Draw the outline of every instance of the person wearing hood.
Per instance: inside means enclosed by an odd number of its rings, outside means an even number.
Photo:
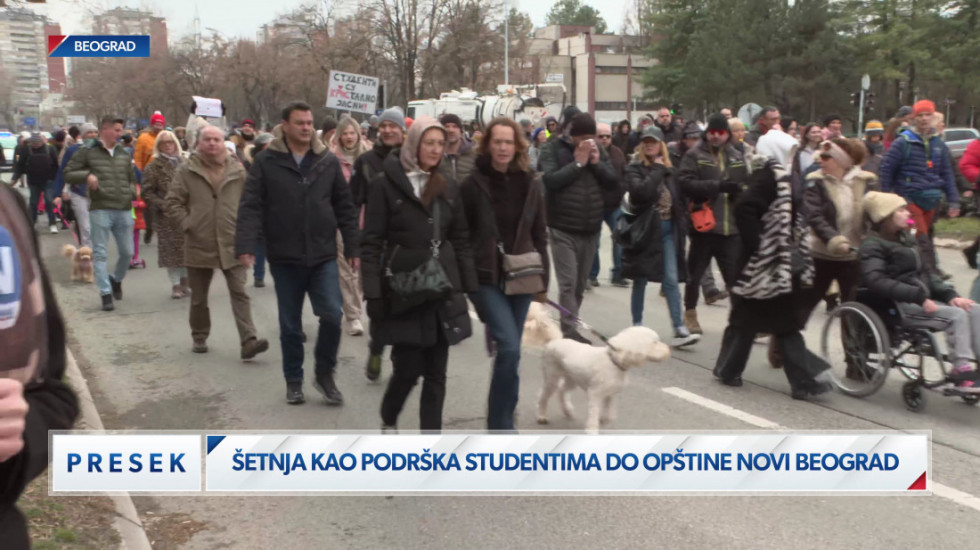
[[[463,132],[461,118],[454,114],[443,114],[439,119],[440,124],[445,128],[447,134],[444,160],[440,164],[440,169],[446,178],[458,184],[467,178],[474,168],[476,156],[472,142],[468,141]]]
[[[158,234],[158,263],[160,268],[166,268],[171,285],[171,298],[178,299],[190,296],[190,291],[187,270],[184,263],[184,234],[179,224],[165,212],[167,195],[176,172],[185,161],[177,138],[174,133],[164,130],[159,133],[152,153],[152,159],[144,171],[141,193],[149,211],[153,211],[152,222],[154,231]]]
[[[400,147],[404,141],[406,126],[404,112],[398,107],[393,107],[384,111],[378,118],[377,138],[372,149],[358,156],[353,166],[349,182],[355,206],[359,209],[361,222],[360,229],[364,229],[364,215],[372,181],[383,173],[383,163],[392,151]],[[365,374],[369,381],[377,380],[381,373],[384,346],[373,334],[372,324],[369,345],[369,354],[365,368]]]
[[[770,157],[752,154],[746,162],[751,170],[746,189],[738,197],[735,209],[735,219],[741,244],[737,281],[731,287],[732,307],[713,374],[723,385],[742,387],[742,377],[757,333],[771,334],[783,358],[785,375],[790,385],[792,398],[801,400],[827,392],[832,388],[828,363],[807,349],[802,332],[805,322],[798,314],[798,303],[802,293],[813,285],[814,269],[809,249],[810,233],[806,223],[802,195],[788,171]]]
[[[700,142],[683,156],[677,177],[679,185],[687,200],[692,220],[691,244],[688,256],[688,281],[701,281],[713,257],[716,261],[729,292],[736,279],[739,248],[738,228],[735,223],[734,205],[747,180],[747,171],[743,154],[732,146],[728,119],[717,113],[709,117],[706,131]],[[685,288],[685,324],[692,333],[701,333],[696,310],[699,294],[699,286],[688,284]]]
[[[395,431],[403,405],[419,378],[423,378],[419,426],[423,432],[441,432],[449,349],[471,335],[472,329],[464,293],[476,292],[478,286],[466,217],[454,182],[448,181],[439,169],[444,153],[447,132],[434,118],[422,116],[415,120],[400,151],[385,158],[382,173],[374,180],[367,203],[363,236],[363,285],[373,338],[383,345],[392,345],[393,372],[381,403],[382,431]],[[432,262],[436,263],[448,288],[438,296],[415,294],[396,294],[391,280],[397,275],[410,273]]]
[[[671,345],[675,347],[687,347],[699,341],[701,335],[693,334],[684,325],[679,283],[684,281],[686,273],[682,270],[687,227],[687,213],[679,190],[674,180],[671,162],[662,131],[655,125],[644,129],[641,143],[632,161],[626,169],[625,184],[629,194],[628,215],[634,220],[642,216],[652,216],[649,232],[634,246],[623,250],[623,277],[632,280],[631,310],[633,326],[642,326],[645,300],[645,289],[649,281],[661,282],[667,302],[675,334]]]
[[[583,299],[603,220],[603,189],[611,190],[619,187],[620,183],[606,153],[595,141],[597,129],[595,120],[587,113],[580,113],[573,116],[569,124],[568,135],[550,143],[543,149],[539,162],[545,188],[553,259],[559,287],[559,303],[573,316],[577,316]],[[561,323],[564,336],[585,343],[592,343],[579,333],[574,317],[564,316]]]
[[[612,143],[621,150],[628,156],[632,156],[639,142],[637,135],[632,130],[632,126],[629,120],[624,119],[620,123],[616,125],[613,137]]]
[[[349,181],[353,169],[353,165],[357,158],[369,150],[368,145],[362,140],[357,122],[349,116],[345,115],[340,118],[332,139],[329,144],[331,152],[335,154],[340,162],[345,181]],[[358,272],[354,271],[344,261],[338,264],[344,316],[348,327],[348,335],[357,336],[363,335],[364,329],[361,321],[363,296]],[[338,256],[344,256],[344,245],[341,233],[338,229],[337,236]]]
[[[543,127],[545,128],[547,140],[548,142],[552,141],[552,137],[560,135],[558,121],[554,116],[549,116],[544,118],[543,123]],[[557,137],[553,138],[557,140]]]
[[[485,139],[479,146],[475,170],[459,188],[468,224],[479,287],[470,297],[479,316],[487,326],[497,346],[489,392],[487,426],[490,431],[515,429],[514,416],[519,394],[519,368],[521,356],[521,338],[528,309],[536,291],[539,297],[546,295],[549,269],[545,212],[542,188],[529,167],[523,132],[511,118],[499,117],[490,122]],[[515,256],[536,252],[541,260],[541,272],[521,279],[536,284],[538,288],[506,289],[503,254]]]
[[[16,282],[17,290],[2,290],[4,300],[15,296],[14,309],[19,305],[19,313],[8,317],[11,302],[5,301],[3,322],[0,326],[0,465],[0,547],[13,550],[25,550],[31,547],[28,523],[16,504],[31,482],[45,471],[49,464],[49,430],[71,430],[79,411],[78,401],[71,387],[64,379],[66,364],[66,330],[50,277],[45,267],[25,201],[20,193],[0,184],[0,232],[4,233],[3,266],[4,278]]]
[[[353,271],[358,269],[358,237],[357,214],[339,161],[315,135],[312,108],[304,102],[293,102],[283,107],[281,123],[271,144],[256,156],[242,195],[235,239],[235,253],[242,267],[251,267],[255,261],[254,253],[260,234],[264,240],[276,292],[287,404],[304,404],[304,353],[302,323],[304,300],[309,296],[314,313],[319,318],[319,329],[314,350],[315,366],[313,385],[328,405],[343,405],[343,397],[334,380],[342,329],[342,300],[339,282],[338,262],[347,261]],[[337,251],[337,229],[343,236],[343,256]]]
[[[177,168],[165,199],[167,217],[180,228],[184,239],[183,264],[186,268],[191,293],[190,324],[194,353],[207,353],[211,324],[208,296],[213,275],[216,268],[224,275],[240,340],[241,360],[249,360],[269,349],[268,340],[258,338],[252,317],[249,297],[245,290],[246,270],[235,261],[235,229],[246,175],[244,169],[231,152],[224,147],[223,132],[215,126],[206,126],[200,129],[196,141],[196,150],[184,164]]]

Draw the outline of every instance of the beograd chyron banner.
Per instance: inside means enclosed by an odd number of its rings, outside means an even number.
[[[50,492],[54,494],[117,491],[156,493],[273,494],[545,494],[645,493],[694,494],[740,493],[807,494],[928,494],[931,489],[930,433],[778,433],[768,432],[674,433],[470,435],[449,433],[438,435],[367,435],[352,433],[313,433],[97,434],[61,433],[52,435]]]

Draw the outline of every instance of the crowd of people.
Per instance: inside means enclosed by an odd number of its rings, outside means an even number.
[[[600,284],[599,238],[604,224],[612,236],[608,282],[631,289],[629,316],[633,326],[644,324],[649,283],[659,283],[673,329],[673,347],[695,346],[704,334],[697,315],[698,302],[731,301],[730,323],[724,332],[714,375],[725,385],[739,386],[752,343],[768,337],[771,366],[785,369],[794,397],[802,399],[829,390],[828,363],[807,350],[801,332],[818,304],[851,300],[881,272],[869,275],[867,241],[913,243],[922,261],[921,286],[936,291],[912,303],[930,314],[952,307],[971,312],[970,300],[940,292],[943,278],[932,243],[933,226],[944,202],[950,216],[959,215],[958,171],[974,183],[980,171],[980,145],[975,141],[957,168],[941,138],[942,121],[931,101],[921,100],[886,123],[868,121],[863,140],[843,137],[840,115],[802,125],[773,107],[763,108],[750,128],[724,108],[703,122],[682,120],[665,107],[632,122],[601,123],[573,106],[535,125],[498,117],[473,137],[456,114],[410,119],[396,106],[360,123],[348,115],[315,126],[312,107],[298,101],[285,107],[279,124],[264,133],[248,118],[230,132],[202,119],[171,131],[161,113],[153,113],[148,130],[125,141],[122,120],[113,117],[55,134],[50,145],[36,133],[18,147],[13,180],[24,176],[31,191],[28,210],[35,222],[43,199],[51,231],[57,231],[56,213],[70,205],[80,244],[92,247],[96,286],[103,310],[112,311],[123,297],[123,282],[138,253],[141,229],[145,243],[158,236],[157,264],[166,270],[172,299],[188,298],[191,351],[207,354],[211,323],[208,293],[214,270],[221,270],[228,288],[244,361],[270,348],[253,325],[247,282],[250,271],[255,288],[265,287],[266,264],[274,281],[287,403],[305,402],[303,303],[308,295],[319,322],[314,348],[313,386],[332,406],[344,403],[334,378],[341,337],[367,335],[367,379],[380,378],[385,348],[390,348],[392,372],[381,406],[382,428],[393,431],[410,390],[422,379],[420,425],[426,431],[440,430],[450,347],[471,336],[469,303],[485,326],[488,348],[495,355],[487,405],[490,430],[513,430],[518,395],[522,329],[532,300],[545,301],[553,272],[563,337],[591,344],[593,335],[581,332],[579,314],[587,293]],[[912,231],[889,232],[888,223],[898,211],[908,211]],[[110,270],[108,240],[114,239],[119,256]],[[973,369],[960,375],[965,388],[975,383]],[[933,294],[951,306],[928,305]],[[717,266],[721,285],[713,277],[712,259]]]

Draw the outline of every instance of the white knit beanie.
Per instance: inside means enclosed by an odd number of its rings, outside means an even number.
[[[906,200],[900,196],[892,193],[874,191],[870,191],[863,197],[863,208],[873,223],[877,224],[892,214],[897,210],[907,204]]]

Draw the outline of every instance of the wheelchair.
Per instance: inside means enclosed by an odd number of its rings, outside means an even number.
[[[822,331],[821,344],[822,357],[832,365],[831,373],[833,382],[841,392],[854,397],[864,397],[875,393],[881,388],[892,368],[899,370],[908,380],[902,387],[902,397],[907,409],[917,412],[923,410],[925,403],[924,389],[938,391],[945,396],[956,396],[972,406],[980,402],[980,394],[966,392],[957,388],[947,379],[952,366],[947,355],[942,352],[938,335],[947,328],[948,322],[942,319],[910,324],[896,302],[876,296],[865,290],[859,290],[856,301],[843,303],[830,313]]]

